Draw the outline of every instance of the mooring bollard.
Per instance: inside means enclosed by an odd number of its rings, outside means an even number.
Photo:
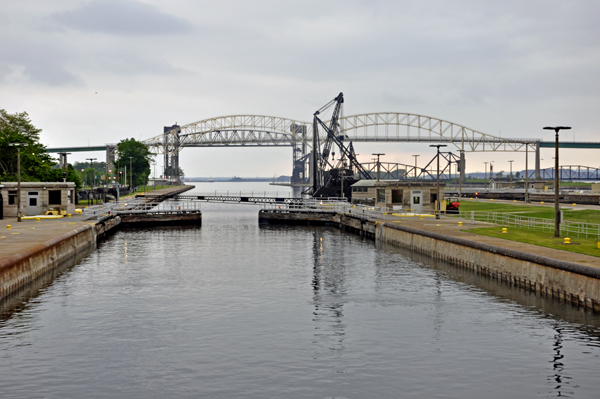
[[[507,233],[507,228],[502,228],[502,233]]]
[[[462,224],[462,221],[459,221],[458,224],[458,226],[462,226],[463,222]]]
[[[569,237],[565,237],[564,240],[564,244],[570,244],[570,239]]]
[[[37,220],[35,221],[40,222],[40,218],[39,217],[35,219]]]
[[[544,204],[544,201],[541,201],[541,204]]]
[[[572,206],[576,206],[576,203],[573,203]]]
[[[7,225],[7,229],[11,229],[11,225]],[[600,243],[599,244],[600,246]]]

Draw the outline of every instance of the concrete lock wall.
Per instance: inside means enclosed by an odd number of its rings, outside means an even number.
[[[536,292],[540,294],[570,302],[576,305],[600,311],[600,270],[589,267],[526,253],[431,232],[423,231],[388,223],[382,223],[376,231],[376,240],[403,247],[477,272]]]
[[[96,243],[120,224],[120,217],[106,219],[96,224],[84,226],[59,236],[14,255],[0,260],[0,299],[5,297],[32,282],[39,277],[69,260],[80,255],[84,252],[88,253],[95,249]]]

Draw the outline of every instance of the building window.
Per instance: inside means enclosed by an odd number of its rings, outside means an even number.
[[[8,205],[16,205],[17,201],[17,191],[8,191]]]
[[[377,202],[381,202],[385,203],[385,189],[377,189]]]
[[[399,189],[394,189],[396,190],[392,190],[392,203],[402,203],[403,190]]]
[[[50,190],[48,191],[49,199],[49,205],[61,205],[61,190]]]
[[[414,196],[413,199],[413,204],[417,205],[420,204],[420,199],[422,198],[418,196]]]
[[[437,193],[430,193],[430,203],[435,203],[435,202],[437,199]]]

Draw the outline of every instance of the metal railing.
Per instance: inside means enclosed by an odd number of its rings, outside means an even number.
[[[328,199],[324,200],[314,199],[310,199],[297,203],[275,203],[261,204],[261,209],[265,211],[288,212],[334,213],[338,213],[367,220],[393,219],[397,216],[411,216],[422,215],[410,212],[394,211],[388,208],[357,204],[353,204],[337,199]],[[426,212],[421,214],[430,214]]]
[[[460,218],[466,220],[483,222],[510,227],[510,226],[523,229],[553,233],[555,229],[555,219],[550,219],[538,218],[514,214],[491,212],[460,211]],[[596,224],[568,221],[563,221],[560,225],[560,229],[561,235],[568,235],[588,238],[595,237],[600,241],[600,224]]]
[[[97,219],[104,217],[121,214],[144,213],[164,213],[191,212],[198,212],[201,208],[201,203],[194,201],[169,201],[153,203],[137,199],[132,199],[125,202],[112,202],[95,206],[91,206],[83,210],[84,220]]]

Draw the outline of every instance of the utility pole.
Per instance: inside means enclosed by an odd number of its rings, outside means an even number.
[[[415,157],[415,183],[417,180],[417,157],[421,155],[416,154],[418,155],[413,155],[411,156]]]
[[[91,194],[92,201],[92,205],[94,205],[94,201],[93,188],[95,181],[95,173],[93,167],[93,160],[95,160],[98,158],[87,158],[85,159],[90,161],[90,166],[92,177],[91,175],[90,190],[88,194],[88,201],[90,200],[90,196]]]
[[[510,175],[509,180],[510,178],[509,182],[512,183],[512,164],[514,161],[515,160],[510,160],[508,161],[510,165]]]
[[[25,143],[9,143],[9,146],[17,147],[17,152],[18,156],[17,157],[18,168],[17,172],[18,176],[17,189],[17,222],[22,222],[21,196],[21,170],[20,155],[20,151],[21,147],[25,146]]]
[[[133,157],[129,157],[130,161],[130,190],[134,190],[133,189],[133,174],[132,161]],[[131,191],[130,192],[131,195]]]
[[[440,219],[440,203],[441,205],[440,196],[440,164],[439,160],[440,156],[440,147],[445,147],[448,145],[438,144],[436,145],[430,145],[430,147],[437,147],[437,193],[436,198],[437,202],[435,207],[436,209],[436,219]]]
[[[528,174],[529,176],[528,169],[528,149],[529,145],[527,143],[526,145],[526,157],[525,170],[526,174],[525,181],[525,203],[529,203],[528,188]]]
[[[386,155],[383,153],[375,153],[371,155],[377,156],[377,182],[381,181],[380,180],[380,156]]]
[[[555,194],[555,237],[560,237],[560,221],[559,198],[559,130],[568,130],[572,127],[562,126],[557,126],[555,127],[545,127],[542,129],[551,130],[555,130],[555,171],[554,175],[555,179],[555,188],[554,186]]]

